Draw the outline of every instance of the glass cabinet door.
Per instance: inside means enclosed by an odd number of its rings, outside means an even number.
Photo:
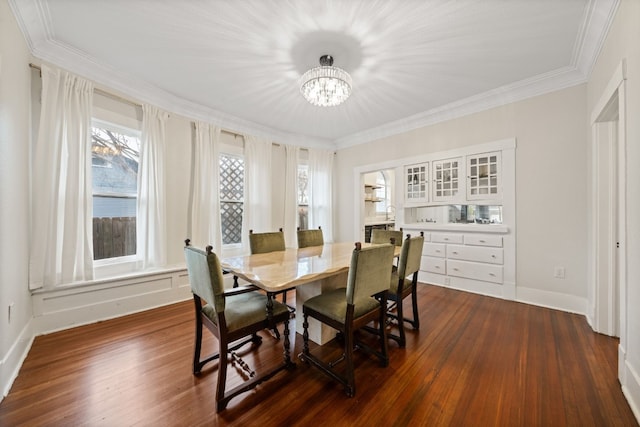
[[[460,188],[460,173],[459,169],[461,162],[461,158],[453,158],[455,159],[439,160],[433,162],[433,178],[432,182],[433,192],[433,201],[448,201],[454,199]]]
[[[499,152],[494,152],[477,155],[467,157],[467,175],[468,179],[467,194],[468,199],[494,199],[500,197],[500,162],[501,160]]]
[[[407,202],[423,202],[428,201],[427,181],[428,163],[424,163],[422,164],[413,165],[405,167],[405,177],[406,189],[405,198]]]

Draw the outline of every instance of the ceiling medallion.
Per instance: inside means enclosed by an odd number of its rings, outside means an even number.
[[[333,57],[329,55],[324,55],[320,57],[320,67],[316,67],[309,70],[302,75],[300,82],[300,91],[307,101],[316,106],[336,106],[342,103],[350,96],[352,88],[352,80],[350,75],[345,71],[340,68],[333,66]]]

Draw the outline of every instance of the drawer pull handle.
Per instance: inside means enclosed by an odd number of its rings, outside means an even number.
[[[435,250],[436,253],[440,253],[442,251],[438,250]]]
[[[497,276],[493,273],[489,273],[490,276],[494,277]]]
[[[453,268],[454,271],[459,271],[458,268]]]
[[[456,251],[452,251],[452,254],[456,255],[459,253]]]
[[[496,257],[496,255],[494,254],[490,256],[495,259]]]
[[[436,269],[440,269],[440,266],[435,266]]]
[[[445,237],[445,238],[442,240],[447,241],[450,239]]]
[[[486,243],[486,241],[482,239],[480,239],[479,242],[482,243]]]

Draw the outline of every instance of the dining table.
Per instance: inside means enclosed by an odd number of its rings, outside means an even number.
[[[355,242],[339,242],[304,248],[288,248],[283,251],[221,258],[221,264],[223,269],[265,291],[271,306],[274,295],[295,288],[296,294],[296,332],[301,334],[303,330],[302,306],[306,300],[325,291],[347,286],[347,281],[351,258],[355,246]],[[314,319],[309,319],[308,333],[311,340],[316,343],[321,345],[334,338],[336,331]],[[394,256],[399,256],[402,247],[396,246]],[[373,244],[363,242],[362,247],[367,247]]]

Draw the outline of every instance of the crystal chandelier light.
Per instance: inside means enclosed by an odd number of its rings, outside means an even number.
[[[320,67],[316,67],[309,70],[302,75],[300,91],[307,101],[316,106],[337,106],[346,100],[350,95],[352,87],[352,80],[350,75],[345,71],[337,67],[333,67],[333,57],[329,55],[324,55],[320,57]]]

